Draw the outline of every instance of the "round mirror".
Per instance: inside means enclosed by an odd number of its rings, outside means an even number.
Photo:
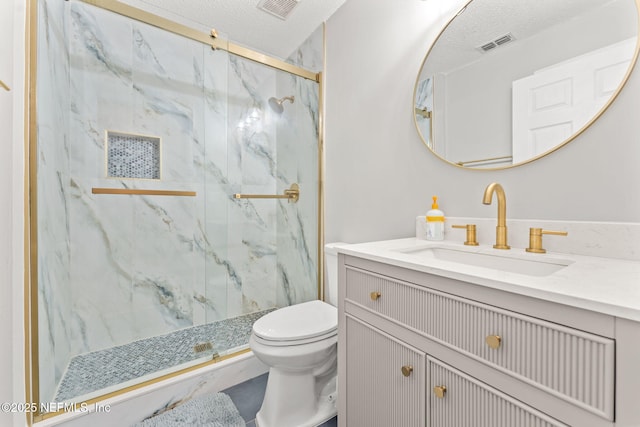
[[[638,52],[638,0],[573,0],[551,1],[527,0],[472,0],[448,24],[433,44],[424,61],[416,82],[414,109],[415,124],[426,145],[440,158],[461,167],[491,169],[511,167],[540,158],[573,139],[592,123],[610,104],[622,88],[635,63]]]

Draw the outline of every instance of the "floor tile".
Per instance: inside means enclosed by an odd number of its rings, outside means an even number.
[[[264,374],[260,376],[249,380],[222,391],[229,395],[236,406],[240,414],[247,424],[247,427],[255,427],[255,417],[261,406],[266,388],[268,374]],[[337,416],[318,426],[321,427],[337,427]]]
[[[264,374],[232,387],[222,391],[230,396],[237,408],[240,414],[246,422],[254,420],[257,413],[261,407],[265,392],[268,374]]]
[[[337,416],[327,421],[320,426],[318,427],[337,427]]]

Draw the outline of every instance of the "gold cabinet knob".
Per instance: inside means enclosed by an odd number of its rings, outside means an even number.
[[[485,338],[485,340],[486,344],[492,349],[497,349],[501,346],[501,342],[502,338],[498,335],[490,335]]]
[[[406,377],[410,376],[413,371],[413,366],[409,365],[404,365],[406,366],[402,366],[401,370],[403,375]]]
[[[436,397],[439,398],[444,398],[445,394],[447,390],[446,386],[440,385],[442,386],[435,386],[433,389],[433,391]]]
[[[371,300],[375,301],[381,297],[381,293],[376,291],[377,292],[371,292],[370,296]]]

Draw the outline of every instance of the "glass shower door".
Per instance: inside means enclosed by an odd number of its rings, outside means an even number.
[[[216,166],[215,171],[226,169],[226,174],[208,175],[206,180],[207,190],[207,216],[215,212],[216,218],[227,218],[227,224],[216,221],[207,221],[207,235],[216,256],[207,257],[207,300],[213,302],[207,311],[207,322],[220,318],[220,307],[226,308],[226,318],[235,319],[241,326],[246,315],[250,323],[263,314],[275,308],[316,299],[318,294],[318,97],[318,84],[270,67],[231,55],[229,59],[228,83],[226,165]],[[240,326],[235,335],[237,341],[228,343],[229,349],[246,348],[250,329]],[[292,185],[299,186],[300,194],[298,201],[280,198]],[[221,150],[213,146],[206,163],[219,163]],[[208,133],[207,144],[216,137]],[[283,107],[274,109],[271,105]]]
[[[275,308],[318,298],[318,83],[238,56],[91,4],[38,0],[37,140],[32,158],[37,177],[37,244],[37,304],[38,326],[33,330],[39,399],[46,402],[82,401],[246,348],[253,321]],[[234,194],[280,195],[294,183],[300,187],[300,200],[235,198]]]

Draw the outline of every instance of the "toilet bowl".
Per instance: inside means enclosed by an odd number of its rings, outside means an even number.
[[[249,344],[255,356],[269,367],[269,373],[265,395],[261,408],[256,416],[256,425],[260,427],[315,427],[336,416],[337,392],[337,255],[337,247],[345,244],[327,244],[325,248],[327,263],[327,278],[329,303],[321,301],[311,301],[282,308],[274,311],[257,320],[253,326]]]

